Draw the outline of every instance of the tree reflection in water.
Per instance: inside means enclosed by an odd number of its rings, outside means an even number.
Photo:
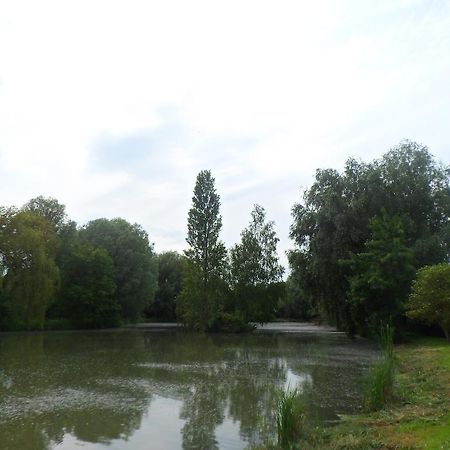
[[[289,377],[296,376],[300,380],[312,380],[316,417],[333,418],[337,412],[351,411],[358,399],[359,391],[353,387],[374,354],[367,346],[337,337],[272,334],[230,335],[202,335],[176,331],[164,332],[115,331],[107,332],[44,333],[0,335],[0,443],[3,450],[38,450],[55,448],[65,450],[68,435],[84,443],[98,444],[94,448],[114,442],[114,448],[132,448],[135,435],[148,429],[162,433],[181,433],[183,449],[216,449],[221,447],[216,431],[221,424],[234,422],[239,425],[240,435],[233,444],[236,448],[268,442],[274,438],[277,390],[285,386]],[[173,416],[158,417],[158,410],[148,415],[155,395],[159,399],[173,399],[180,409],[169,408]]]

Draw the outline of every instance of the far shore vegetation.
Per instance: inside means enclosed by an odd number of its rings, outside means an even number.
[[[67,216],[64,206],[54,198],[36,197],[21,207],[0,207],[0,331],[78,328],[106,328],[144,320],[175,321],[195,330],[239,332],[251,329],[253,325],[281,318],[329,323],[351,335],[374,337],[382,324],[392,323],[399,335],[420,325],[422,331],[434,331],[438,326],[449,341],[450,335],[450,169],[435,160],[426,146],[405,140],[372,163],[348,159],[342,172],[332,169],[317,169],[314,182],[293,207],[290,233],[294,246],[288,253],[290,269],[287,279],[283,279],[284,268],[279,264],[275,223],[268,218],[264,207],[256,204],[250,213],[248,226],[241,233],[240,241],[228,250],[220,238],[222,223],[220,200],[211,171],[203,170],[198,175],[187,220],[187,250],[182,254],[172,251],[157,254],[146,231],[138,224],[132,224],[121,218],[99,218],[80,227]]]

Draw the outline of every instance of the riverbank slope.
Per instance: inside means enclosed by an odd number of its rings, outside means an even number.
[[[384,449],[395,450],[405,449],[442,450],[450,449],[450,346],[444,339],[434,338],[423,338],[404,345],[400,345],[395,348],[395,356],[397,363],[396,396],[385,409],[377,413],[343,418],[343,422],[337,426],[323,430],[313,430],[306,441],[298,447],[303,449],[356,450]]]

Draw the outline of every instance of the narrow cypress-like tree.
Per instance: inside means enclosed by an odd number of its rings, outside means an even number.
[[[215,181],[209,170],[203,170],[198,174],[192,200],[192,206],[188,215],[188,229],[187,242],[190,248],[184,252],[188,260],[188,264],[183,277],[183,289],[180,295],[177,307],[178,316],[183,322],[197,329],[204,330],[212,327],[221,307],[220,292],[221,277],[224,267],[226,251],[224,245],[219,239],[219,235],[222,225],[222,220],[219,213],[220,205],[220,198],[215,189]]]

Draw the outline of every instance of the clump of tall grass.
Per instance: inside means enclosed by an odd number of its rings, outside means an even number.
[[[394,335],[395,329],[389,324],[386,325],[382,326],[381,325],[379,335],[379,340],[382,351],[385,358],[393,359],[393,353]]]
[[[382,351],[382,359],[374,365],[370,371],[366,381],[366,386],[363,399],[363,407],[366,412],[371,412],[379,410],[383,408],[387,402],[392,397],[394,382],[394,376],[395,368],[394,363],[393,348],[394,328],[388,324],[380,328],[379,339]]]
[[[382,409],[392,395],[394,379],[394,368],[393,361],[390,359],[383,358],[380,362],[376,363],[372,368],[369,374],[363,401],[363,407],[366,412],[373,412]]]
[[[298,440],[301,434],[304,420],[303,408],[301,399],[302,393],[298,388],[292,389],[288,389],[280,392],[279,397],[277,411],[277,427],[278,445],[283,449],[290,448],[291,445]]]

